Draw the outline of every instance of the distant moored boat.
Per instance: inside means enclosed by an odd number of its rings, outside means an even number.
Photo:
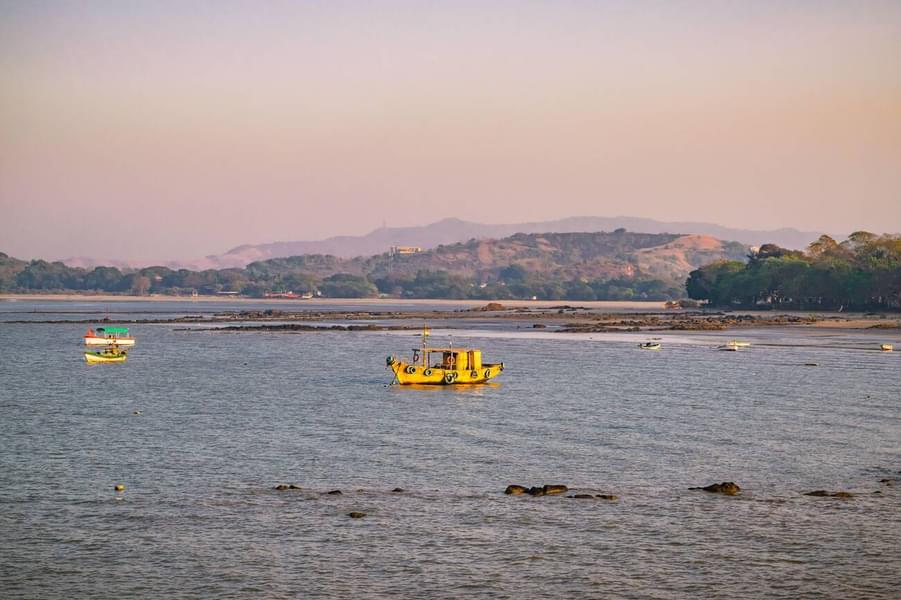
[[[85,351],[84,354],[85,361],[89,364],[108,363],[121,363],[126,361],[127,357],[127,351],[116,347],[109,347],[101,351]]]
[[[135,346],[135,339],[129,336],[129,332],[128,328],[122,327],[99,327],[95,329],[88,329],[84,337],[84,344],[88,346],[105,346],[111,344],[115,344],[121,346]]]

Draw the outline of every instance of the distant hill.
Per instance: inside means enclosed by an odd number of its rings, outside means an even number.
[[[308,254],[327,254],[345,258],[378,254],[386,251],[392,246],[418,246],[428,249],[441,245],[467,241],[471,239],[499,239],[519,233],[564,233],[613,231],[620,228],[645,233],[678,233],[704,235],[754,246],[770,243],[793,249],[804,248],[819,236],[820,232],[805,232],[792,229],[765,231],[734,229],[707,223],[677,222],[663,222],[650,219],[630,217],[573,217],[555,221],[495,225],[470,222],[452,218],[442,220],[428,225],[415,227],[382,227],[362,236],[339,236],[316,241],[279,242],[264,244],[238,246],[223,254],[206,257],[212,267],[218,268],[243,266],[251,262],[270,258]]]
[[[635,232],[654,233],[674,233],[704,235],[723,240],[732,240],[751,246],[773,243],[791,249],[803,249],[821,234],[788,229],[765,231],[734,229],[708,223],[680,222],[664,222],[651,219],[631,217],[573,217],[554,221],[534,222],[514,224],[484,224],[449,218],[425,226],[405,227],[383,227],[361,236],[338,236],[316,241],[299,241],[241,245],[222,254],[193,259],[158,261],[140,261],[106,258],[72,257],[61,259],[66,265],[88,268],[104,265],[135,268],[156,265],[177,269],[184,268],[195,270],[233,268],[242,268],[252,262],[282,257],[318,254],[347,258],[371,256],[386,252],[393,246],[418,246],[426,249],[470,240],[500,239],[519,233],[564,233],[613,231],[622,228]]]
[[[257,261],[247,266],[248,272],[282,276],[301,273],[319,278],[326,278],[340,273],[367,277],[374,281],[389,277],[398,280],[411,279],[423,271],[435,272],[440,271],[481,283],[500,280],[511,266],[515,266],[528,276],[557,281],[583,280],[588,281],[620,279],[658,279],[677,286],[681,285],[692,270],[720,259],[745,259],[749,247],[736,242],[724,242],[708,236],[693,235],[636,233],[619,229],[613,232],[517,234],[497,240],[476,240],[439,246],[416,254],[398,255],[383,253],[366,258],[346,259],[329,255],[306,255]]]
[[[736,242],[724,242],[708,236],[663,233],[647,234],[618,229],[612,232],[576,233],[519,233],[504,238],[453,243],[411,254],[384,252],[367,257],[345,258],[318,253],[256,261],[243,268],[195,271],[157,266],[136,270],[102,266],[91,269],[40,260],[25,262],[0,254],[0,291],[95,291],[138,294],[236,293],[262,297],[271,292],[307,293],[339,298],[385,295],[408,298],[461,298],[484,299],[526,298],[583,300],[598,299],[666,299],[684,296],[684,283],[690,271],[720,259],[745,259],[748,247]]]

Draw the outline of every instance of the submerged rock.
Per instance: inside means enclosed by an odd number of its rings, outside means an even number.
[[[596,494],[595,497],[598,498],[606,500],[613,501],[618,500],[618,498],[616,495],[608,494]]]
[[[298,490],[302,488],[294,484],[279,484],[274,487],[274,489],[279,491],[290,490]]]
[[[327,495],[342,495],[342,494],[341,490],[332,490],[327,492]]]
[[[826,490],[817,490],[809,492],[803,494],[807,496],[820,497],[829,497],[850,498],[855,497],[851,493],[844,491],[830,492]]]
[[[726,495],[735,495],[742,490],[738,485],[733,482],[723,482],[713,484],[703,487],[693,487],[688,489],[693,490],[702,490],[711,493],[718,493]]]
[[[573,495],[567,496],[567,498],[578,499],[592,499],[595,497],[590,494],[575,494]]]
[[[504,493],[508,495],[518,495],[527,494],[535,497],[549,495],[562,494],[568,491],[568,486],[560,484],[546,484],[542,486],[536,486],[528,487],[512,484],[507,486]]]
[[[566,485],[558,484],[546,484],[540,487],[534,486],[528,489],[526,493],[533,496],[540,496],[562,494],[568,491],[568,487]]]
[[[397,487],[392,490],[392,493],[402,493],[406,491],[403,488]]]
[[[353,512],[346,513],[348,514],[346,515],[353,519],[357,519],[362,518],[366,516],[366,513],[353,511]]]

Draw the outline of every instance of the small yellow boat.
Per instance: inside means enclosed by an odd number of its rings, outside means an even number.
[[[881,351],[886,352],[892,352],[893,350],[893,345],[888,343],[882,343],[880,347]]]
[[[127,357],[127,352],[116,348],[108,348],[102,351],[85,351],[84,354],[85,361],[89,364],[110,363],[122,363],[126,361]]]
[[[392,356],[387,357],[386,364],[394,373],[396,382],[402,385],[418,384],[427,385],[482,384],[499,375],[504,369],[504,363],[490,364],[482,362],[481,350],[465,348],[440,348],[424,347],[413,350],[412,361],[408,362]]]

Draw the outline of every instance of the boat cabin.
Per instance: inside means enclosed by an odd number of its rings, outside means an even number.
[[[99,327],[95,329],[97,337],[102,337],[112,338],[120,336],[128,336],[129,329],[124,327]],[[89,330],[87,334],[91,335],[91,330]]]
[[[482,359],[481,350],[462,348],[438,348],[426,347],[413,349],[413,364],[429,368],[437,368],[451,370],[478,370],[482,368]]]

